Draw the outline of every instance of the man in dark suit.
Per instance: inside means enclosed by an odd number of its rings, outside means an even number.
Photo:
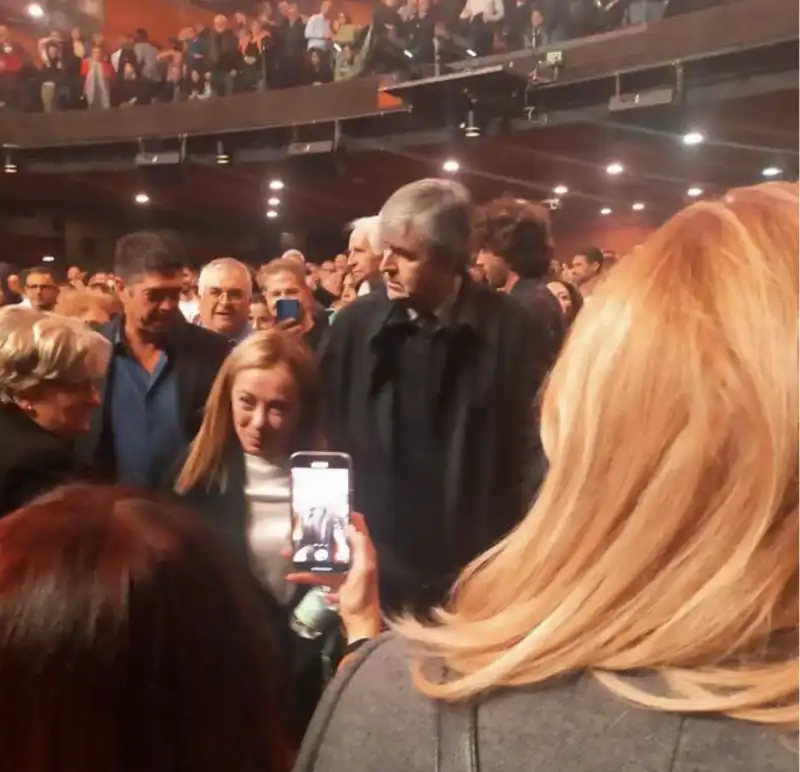
[[[184,257],[181,248],[169,237],[153,233],[134,233],[122,238],[116,248],[114,270],[121,283],[120,294],[124,310],[123,315],[98,329],[113,344],[113,354],[104,380],[100,387],[102,403],[94,415],[91,434],[77,447],[78,455],[111,481],[148,488],[171,488],[173,473],[200,427],[204,405],[219,368],[230,350],[228,341],[215,333],[186,322],[179,309]]]
[[[464,186],[448,180],[425,180],[403,187],[388,200],[380,215],[380,236],[384,249],[381,267],[387,285],[339,312],[322,358],[331,449],[350,453],[354,463],[354,506],[366,516],[379,557],[382,604],[390,612],[408,606],[420,613],[442,601],[453,579],[466,563],[496,542],[523,517],[541,479],[543,460],[534,418],[536,393],[552,361],[547,329],[520,304],[469,279],[473,205]]]

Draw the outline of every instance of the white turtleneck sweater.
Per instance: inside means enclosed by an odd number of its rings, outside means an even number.
[[[255,574],[264,586],[269,589],[282,605],[288,605],[294,593],[294,588],[286,583],[284,578],[291,561],[281,555],[281,550],[290,545],[291,529],[290,481],[289,471],[270,463],[259,457],[245,454],[246,479],[245,494],[249,510],[248,540]]]

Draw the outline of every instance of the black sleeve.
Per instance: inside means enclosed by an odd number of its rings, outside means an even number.
[[[4,477],[0,494],[0,513],[7,514],[25,505],[35,498],[63,484],[86,481],[87,476],[75,460],[69,454],[39,453],[34,456],[22,458]]]

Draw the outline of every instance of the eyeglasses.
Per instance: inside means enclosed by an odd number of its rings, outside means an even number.
[[[217,287],[210,287],[206,289],[206,293],[211,297],[217,300],[222,299],[225,295],[230,302],[240,302],[246,300],[246,292],[241,289],[229,289],[225,290]]]

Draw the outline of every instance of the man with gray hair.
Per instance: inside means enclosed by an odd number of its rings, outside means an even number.
[[[455,181],[431,179],[408,184],[390,197],[380,213],[378,227],[383,254],[380,266],[386,288],[361,298],[338,314],[321,360],[327,399],[328,439],[333,450],[349,452],[354,462],[354,507],[365,514],[379,557],[382,604],[387,612],[408,608],[421,613],[441,602],[461,568],[515,526],[524,515],[541,480],[543,461],[534,411],[535,396],[552,361],[545,328],[520,303],[473,282],[468,275],[472,249],[473,205],[469,192]]]
[[[380,239],[379,228],[380,220],[379,216],[358,218],[350,224],[351,230],[349,241],[347,259],[347,266],[354,280],[358,295],[362,296],[383,287],[383,281],[380,269],[382,254],[382,245]]]
[[[222,335],[234,343],[240,342],[250,335],[252,331],[249,324],[249,310],[252,293],[252,280],[250,271],[246,265],[231,257],[222,257],[211,261],[202,269],[198,281],[199,309],[199,323],[204,327]]]

